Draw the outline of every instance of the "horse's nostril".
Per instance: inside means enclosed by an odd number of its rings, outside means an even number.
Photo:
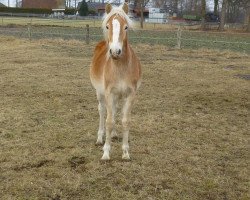
[[[109,50],[110,54],[112,54],[112,50],[111,49]]]
[[[121,54],[121,50],[119,49],[117,53],[119,56]]]

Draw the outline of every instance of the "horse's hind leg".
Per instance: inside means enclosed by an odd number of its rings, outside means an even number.
[[[97,98],[99,103],[98,105],[98,109],[100,118],[99,123],[99,128],[97,136],[97,140],[96,144],[103,144],[103,138],[105,130],[105,122],[104,120],[106,108],[105,107],[105,99],[104,95],[103,95],[99,93],[97,93]]]
[[[111,134],[111,138],[114,139],[118,138],[118,135],[116,131],[115,122],[115,118],[116,112],[118,105],[118,100],[117,96],[113,95],[113,99],[112,110],[112,118],[114,121],[114,122],[113,128]]]

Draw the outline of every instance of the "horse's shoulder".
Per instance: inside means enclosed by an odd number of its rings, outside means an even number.
[[[95,51],[99,51],[105,49],[106,47],[106,41],[102,40],[104,41],[100,41],[97,45],[96,44]]]

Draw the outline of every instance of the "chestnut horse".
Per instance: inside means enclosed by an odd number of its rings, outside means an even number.
[[[107,109],[106,128],[106,140],[103,149],[104,152],[101,160],[107,160],[111,159],[109,154],[111,147],[111,138],[117,136],[115,130],[115,117],[117,101],[121,98],[124,99],[124,103],[122,111],[123,142],[122,147],[123,152],[122,159],[130,160],[128,138],[129,132],[129,125],[131,108],[136,92],[140,85],[141,79],[141,66],[137,57],[128,42],[128,29],[132,26],[132,22],[128,16],[128,4],[124,3],[121,7],[113,7],[109,4],[107,4],[105,9],[106,13],[102,25],[104,33],[105,41],[99,42],[95,48],[90,70],[90,77],[92,84],[96,90],[97,96],[99,103],[98,108],[100,117],[98,135],[96,144],[103,144],[103,138],[105,130],[104,116]]]

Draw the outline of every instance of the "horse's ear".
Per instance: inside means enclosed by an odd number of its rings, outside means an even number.
[[[108,15],[112,9],[112,5],[109,3],[107,4],[106,5],[105,10]]]
[[[128,14],[129,8],[127,3],[126,2],[124,3],[122,8],[125,13]]]

